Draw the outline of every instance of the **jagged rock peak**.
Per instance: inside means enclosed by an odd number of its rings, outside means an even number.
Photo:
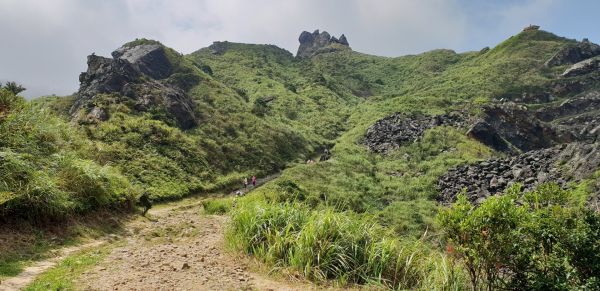
[[[312,33],[304,31],[300,34],[299,39],[300,45],[298,49],[297,56],[303,58],[307,57],[311,57],[317,54],[317,53],[335,50],[337,49],[334,44],[340,45],[349,48],[349,44],[345,35],[343,33],[339,38],[339,39],[325,31],[321,32],[317,29]]]
[[[73,120],[83,123],[105,121],[110,117],[109,106],[105,106],[102,102],[94,102],[98,97],[104,94],[117,94],[127,98],[132,110],[140,112],[151,111],[163,111],[183,129],[188,129],[197,125],[194,110],[195,105],[192,99],[186,94],[186,90],[175,83],[171,82],[174,67],[167,54],[167,49],[156,41],[144,40],[138,40],[123,46],[112,53],[112,59],[91,54],[87,59],[88,67],[87,71],[80,74],[80,87],[76,95],[76,99],[70,110]]]

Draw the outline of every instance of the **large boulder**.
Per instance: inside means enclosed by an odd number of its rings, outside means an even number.
[[[111,117],[107,106],[101,102],[93,102],[103,94],[115,94],[129,98],[126,103],[131,105],[135,111],[141,112],[150,111],[165,112],[169,120],[175,121],[180,128],[187,129],[193,127],[197,124],[194,111],[195,104],[184,90],[166,79],[172,74],[173,68],[166,54],[164,47],[158,44],[141,44],[143,45],[121,47],[112,53],[113,59],[92,55],[88,56],[88,69],[80,75],[80,86],[75,103],[71,108],[70,112],[74,119],[81,122],[92,122],[103,121]],[[123,100],[118,98],[114,100]]]
[[[588,59],[584,60],[573,65],[564,71],[561,76],[564,77],[572,77],[584,75],[595,72],[600,72],[600,57],[595,57]]]
[[[498,133],[495,128],[488,123],[484,120],[480,119],[471,126],[467,132],[467,136],[477,140],[486,145],[498,151],[507,152],[511,151],[511,147]]]
[[[138,71],[155,79],[163,79],[169,76],[172,72],[172,65],[168,58],[163,46],[158,44],[145,44],[147,45],[128,46],[124,46],[116,50],[112,54],[113,58],[127,61]]]
[[[299,39],[300,45],[298,49],[297,56],[301,58],[306,58],[311,57],[319,53],[325,52],[332,51],[344,48],[349,48],[349,44],[346,37],[342,34],[338,40],[336,37],[329,36],[331,35],[325,31],[319,33],[319,30],[316,30],[312,33],[304,31],[300,34]]]
[[[600,46],[596,44],[590,42],[586,39],[582,40],[584,41],[568,45],[559,51],[544,64],[549,67],[570,64],[574,64],[587,59],[600,55]]]

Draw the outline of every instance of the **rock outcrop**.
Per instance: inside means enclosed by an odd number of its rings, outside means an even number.
[[[600,56],[584,60],[573,65],[567,69],[563,72],[562,77],[572,77],[584,75],[595,72],[600,72]]]
[[[299,39],[300,45],[296,56],[302,58],[306,58],[311,57],[319,53],[333,51],[344,48],[349,48],[349,44],[346,37],[342,34],[338,40],[336,37],[329,36],[331,35],[325,31],[319,33],[319,30],[316,30],[312,33],[304,31],[300,34]]]
[[[396,149],[406,143],[413,142],[421,138],[426,130],[438,126],[443,126],[466,127],[468,123],[466,115],[461,112],[451,112],[447,114],[435,116],[431,116],[415,114],[413,115],[400,113],[396,113],[392,115],[379,120],[368,129],[363,143],[372,151],[376,152],[383,153]]]
[[[544,64],[549,67],[570,64],[574,64],[587,59],[600,55],[600,46],[596,44],[592,43],[585,38],[583,41],[568,45],[559,51]]]
[[[542,121],[535,117],[535,113],[529,110],[524,106],[512,103],[488,106],[483,107],[483,120],[488,126],[482,126],[480,122],[473,125],[469,131],[470,135],[486,145],[499,151],[509,152],[516,148],[520,151],[527,151],[546,148],[559,144],[574,141],[575,139],[571,132],[567,130],[562,130],[551,124]]]
[[[164,47],[158,44],[150,44],[146,45],[140,45],[132,47],[122,47],[112,52],[113,59],[119,59],[124,60],[131,64],[135,70],[154,79],[163,79],[169,76],[172,72],[172,66],[164,50]]]
[[[464,191],[468,198],[473,202],[479,203],[491,195],[503,192],[506,188],[515,183],[522,183],[525,190],[529,190],[544,182],[555,182],[562,186],[567,186],[568,182],[581,180],[590,177],[600,168],[600,144],[584,143],[573,143],[560,145],[546,149],[536,150],[524,153],[520,155],[507,158],[493,159],[456,167],[450,170],[438,180],[438,187],[441,192],[439,200],[444,203],[450,203],[454,201],[458,193]]]
[[[168,116],[177,122],[180,127],[186,129],[193,127],[197,124],[194,112],[194,103],[184,90],[166,79],[173,73],[173,67],[165,51],[164,47],[158,44],[144,44],[133,46],[123,46],[112,53],[113,59],[93,55],[88,56],[88,69],[80,75],[80,88],[77,94],[77,98],[70,111],[73,118],[81,122],[95,122],[107,120],[110,116],[108,108],[93,101],[101,94],[117,94],[130,99],[133,109],[141,112],[152,110],[165,111]]]

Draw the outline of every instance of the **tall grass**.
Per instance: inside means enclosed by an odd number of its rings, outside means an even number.
[[[302,204],[294,203],[277,204],[258,200],[245,203],[231,213],[232,217],[226,236],[228,243],[235,249],[254,256],[277,268],[289,268],[314,281],[336,280],[342,284],[374,284],[396,289],[405,289],[428,288],[427,284],[433,284],[437,287],[461,286],[461,272],[453,267],[444,255],[430,248],[424,238],[416,240],[408,239],[402,240],[389,234],[370,218],[346,212],[342,213],[327,209],[320,211],[313,211]]]
[[[10,112],[0,123],[0,219],[11,217],[23,217],[38,220],[58,218],[103,207],[116,207],[129,206],[137,191],[117,169],[107,165],[102,166],[90,159],[90,145],[83,134],[46,110],[37,107],[29,103],[25,103],[17,108],[13,107]]]

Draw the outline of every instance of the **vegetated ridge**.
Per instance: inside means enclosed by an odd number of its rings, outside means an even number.
[[[594,251],[593,239],[598,233],[597,215],[591,210],[598,207],[600,153],[597,149],[600,130],[599,108],[600,48],[587,40],[574,41],[531,27],[492,48],[462,53],[444,49],[390,59],[354,52],[344,34],[339,39],[324,32],[302,32],[297,56],[275,46],[220,42],[184,56],[154,40],[139,39],[121,46],[108,58],[91,55],[78,92],[71,97],[46,97],[27,103],[4,87],[0,109],[0,158],[4,183],[0,184],[0,218],[7,219],[21,218],[58,220],[100,208],[130,208],[141,192],[148,192],[154,201],[180,198],[195,193],[238,188],[243,177],[283,171],[280,177],[241,199],[210,200],[204,207],[232,215],[226,238],[233,248],[257,257],[268,265],[290,268],[315,281],[338,279],[345,283],[377,283],[389,288],[477,287],[530,288],[547,286],[592,287],[598,282],[597,261],[587,270],[578,258]],[[476,242],[462,240],[467,224],[470,236],[498,247],[518,229],[526,231],[532,247],[528,254],[540,253],[566,263],[548,266],[521,252],[505,252],[491,255]],[[557,249],[536,248],[535,225],[556,235]],[[501,226],[480,225],[473,215],[489,218],[504,212],[515,214]],[[537,215],[557,205],[566,211],[539,222]],[[493,264],[507,260],[523,265],[499,267]],[[498,227],[498,237],[486,235],[489,227]],[[326,150],[321,162],[305,163]],[[581,241],[581,252],[572,252],[571,244]],[[529,217],[532,224],[520,225],[521,217]],[[537,199],[553,199],[540,204],[528,203]],[[575,224],[561,224],[569,217]],[[550,229],[554,222],[563,226]],[[571,271],[571,279],[562,276]]]

